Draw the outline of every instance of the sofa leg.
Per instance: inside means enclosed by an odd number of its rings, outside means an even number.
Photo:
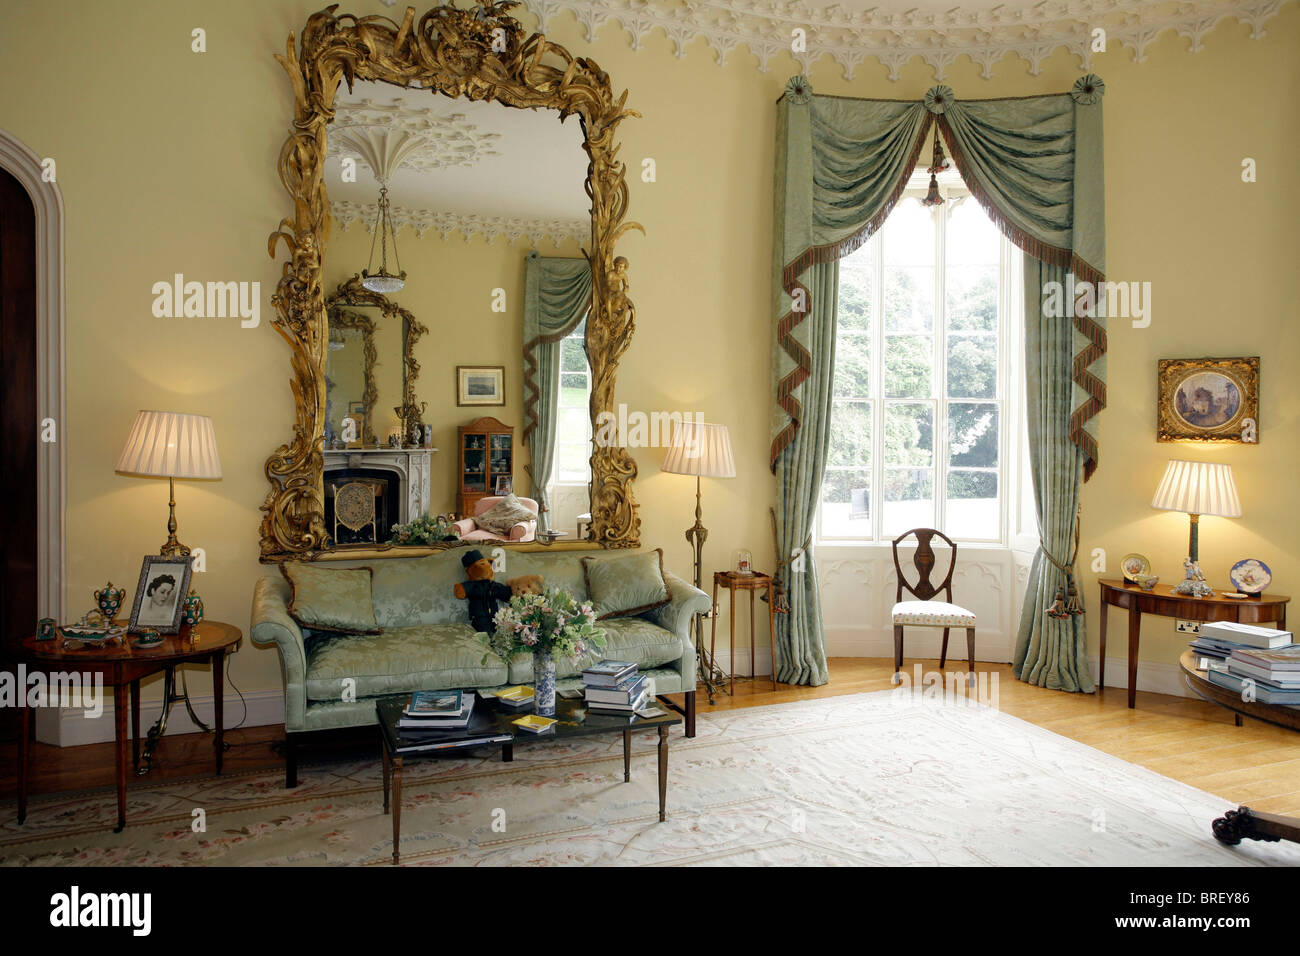
[[[297,743],[294,735],[287,734],[283,746],[286,763],[285,787],[290,790],[298,785],[297,772]]]
[[[690,690],[685,695],[686,712],[685,715],[685,736],[693,739],[696,735],[696,690]]]

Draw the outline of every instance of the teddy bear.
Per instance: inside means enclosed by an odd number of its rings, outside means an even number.
[[[456,598],[469,600],[469,619],[476,632],[491,633],[495,630],[494,618],[500,603],[511,598],[511,588],[505,584],[495,581],[492,563],[478,549],[470,549],[461,558],[468,580],[454,585],[453,592]]]
[[[544,590],[544,581],[542,576],[534,574],[517,576],[507,582],[513,596],[523,596],[531,594],[542,594]]]

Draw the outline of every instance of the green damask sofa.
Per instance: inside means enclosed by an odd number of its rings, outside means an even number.
[[[453,597],[453,585],[464,579],[460,548],[421,557],[330,563],[335,567],[366,566],[373,569],[372,600],[380,634],[312,633],[290,617],[291,588],[281,573],[265,576],[256,585],[252,608],[252,642],[278,648],[285,688],[286,786],[296,786],[297,747],[303,735],[317,731],[374,724],[376,697],[424,689],[491,688],[532,682],[532,655],[522,652],[508,662],[491,653],[485,663],[486,638],[469,625],[466,603]],[[667,571],[663,575],[671,596],[668,604],[634,616],[608,618],[600,622],[609,637],[607,650],[595,656],[634,661],[653,679],[656,695],[685,694],[683,712],[687,737],[695,735],[695,658],[689,632],[693,616],[710,609],[707,594]],[[562,587],[584,601],[588,597],[582,557],[613,561],[629,552],[607,551],[505,552],[506,567],[498,581],[529,574],[542,575],[548,587]],[[589,661],[557,662],[557,690],[581,685],[580,671]]]

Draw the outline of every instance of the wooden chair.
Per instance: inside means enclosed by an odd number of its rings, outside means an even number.
[[[376,499],[384,492],[382,482],[359,479],[339,485],[330,484],[334,497],[334,538],[337,543],[340,523],[354,533],[369,525],[371,533],[370,540],[377,543],[377,516]]]
[[[893,557],[897,578],[896,601],[891,611],[895,649],[895,684],[903,661],[904,626],[943,627],[940,668],[945,667],[950,627],[966,629],[969,667],[969,681],[973,684],[975,680],[974,648],[976,617],[974,613],[952,603],[951,581],[955,568],[957,545],[937,529],[917,528],[904,533],[892,541]],[[899,559],[899,543],[913,535],[918,540],[913,562],[918,574],[917,584],[913,585],[906,581]],[[937,587],[930,582],[936,563],[936,556],[930,541],[936,536],[948,544],[951,553],[946,575]],[[919,600],[903,602],[902,594],[905,589]],[[946,592],[947,602],[932,600],[941,592]]]

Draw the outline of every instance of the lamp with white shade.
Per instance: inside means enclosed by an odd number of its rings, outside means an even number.
[[[1241,507],[1231,467],[1226,464],[1180,460],[1171,460],[1152,501],[1153,508],[1188,513],[1190,518],[1189,546],[1184,579],[1173,589],[1175,593],[1206,597],[1215,595],[1199,568],[1199,519],[1201,515],[1241,517]]]
[[[214,480],[222,477],[212,421],[206,416],[141,409],[137,414],[115,469],[120,474],[145,477],[167,477],[169,481],[169,502],[168,539],[159,552],[162,556],[189,556],[192,550],[178,541],[176,533],[174,478]]]
[[[694,548],[694,586],[702,588],[702,551],[708,532],[702,522],[701,493],[700,479],[704,477],[731,478],[736,474],[727,426],[723,425],[691,421],[686,421],[674,428],[672,442],[661,466],[663,472],[696,477],[696,504],[694,525],[685,532],[686,539]],[[700,659],[700,671],[712,702],[715,668],[712,661],[704,660],[702,620],[698,615],[695,619],[696,646]]]

